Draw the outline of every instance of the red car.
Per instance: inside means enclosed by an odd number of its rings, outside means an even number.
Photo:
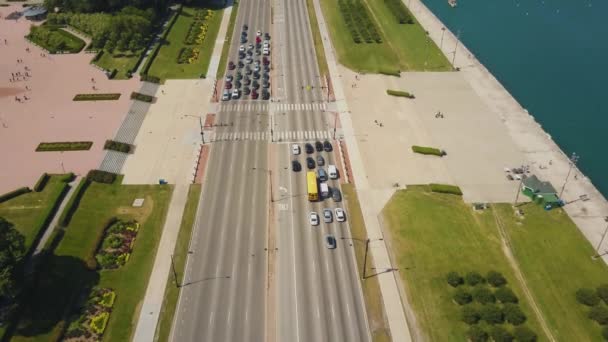
[[[232,83],[230,82],[226,82],[225,85],[225,89],[231,89],[232,87]]]
[[[251,98],[254,99],[258,99],[259,95],[254,89],[251,93]]]
[[[230,70],[234,70],[236,66],[235,66],[234,62],[230,61],[228,65],[228,69]]]
[[[270,64],[270,60],[266,57],[263,58],[263,63],[264,65],[268,65]]]
[[[258,35],[256,38],[256,44],[260,43],[261,41],[261,39]]]

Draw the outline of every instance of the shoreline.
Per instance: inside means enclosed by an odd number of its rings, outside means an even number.
[[[408,0],[411,5],[410,10],[439,48],[443,27],[445,31],[442,52],[451,62],[455,51],[454,68],[460,68],[460,72],[481,99],[504,124],[508,133],[525,158],[522,162],[529,165],[531,172],[543,180],[551,182],[558,192],[561,190],[570,168],[569,158],[535,119],[508,91],[462,42],[457,42],[456,36],[419,0]],[[608,249],[608,244],[604,240],[602,246],[598,246],[607,227],[604,217],[608,214],[608,202],[592,183],[575,165],[572,170],[562,197],[566,204],[563,208],[592,246],[600,250],[600,254]],[[588,201],[581,200],[581,195],[587,195]],[[608,264],[608,257],[603,254],[602,259]],[[402,0],[407,7],[406,1]]]

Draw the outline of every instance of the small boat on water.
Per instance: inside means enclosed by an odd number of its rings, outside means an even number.
[[[453,8],[457,6],[457,0],[448,0],[448,4],[452,7],[453,7]]]

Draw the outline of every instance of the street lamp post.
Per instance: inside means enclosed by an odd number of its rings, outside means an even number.
[[[608,223],[602,235],[601,239],[598,244],[596,248],[596,253],[595,258],[600,257],[599,250],[604,240],[606,235],[608,232]],[[608,221],[608,216],[607,215],[604,219],[607,223]]]
[[[270,188],[271,202],[274,202],[273,192],[272,179],[272,170],[263,168],[252,167],[252,170],[260,170],[264,171],[268,173],[269,177]]]
[[[333,137],[334,141],[336,139],[337,123],[338,116],[338,112],[335,112],[334,127],[333,133]]]
[[[174,277],[175,283],[177,288],[181,287],[180,286],[177,276],[177,274],[174,263],[173,254],[170,255],[171,261],[172,270]]]
[[[460,30],[458,30],[457,33],[457,39],[453,55],[452,63],[453,69],[454,67],[454,66],[457,50],[460,38]]]
[[[200,115],[191,115],[187,114],[183,116],[185,116],[197,118],[199,119],[200,132],[202,143],[203,144],[205,144],[204,133],[204,129],[202,120],[202,116]]]
[[[577,162],[579,158],[579,157],[576,153],[572,153],[572,154],[569,160],[570,162],[570,164],[568,172],[563,185],[560,192],[559,197],[561,198],[564,191],[570,175],[572,170],[572,169]]]
[[[440,46],[440,51],[442,48],[442,46],[445,32],[446,28],[444,27],[441,28],[442,32]]]
[[[425,63],[424,61],[425,69],[426,69],[427,64],[428,60],[429,48],[429,32],[427,31],[425,31],[426,35],[426,39],[425,56]]]

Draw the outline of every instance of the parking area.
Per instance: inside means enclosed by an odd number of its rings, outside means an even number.
[[[98,167],[103,157],[103,145],[106,139],[112,138],[129,109],[131,101],[128,95],[140,85],[137,79],[122,81],[108,80],[104,73],[88,64],[93,55],[82,52],[78,54],[50,55],[27,41],[24,36],[28,34],[31,23],[25,19],[7,20],[6,15],[23,8],[19,6],[0,7],[0,154],[2,158],[2,176],[0,180],[0,194],[21,186],[32,186],[43,172],[55,173],[72,171],[80,175]],[[66,141],[93,141],[93,146],[89,151],[67,152],[35,152],[36,146],[42,142]],[[83,93],[121,93],[120,99],[113,101],[72,101],[75,95]]]
[[[375,75],[358,75],[341,67],[342,81],[348,101],[356,136],[369,178],[370,184],[379,189],[393,187],[396,182],[400,185],[438,183],[456,184],[462,188],[465,200],[471,202],[507,202],[513,200],[518,182],[507,179],[504,169],[521,165],[524,161],[524,156],[516,147],[503,122],[485,104],[460,73],[451,72],[439,73],[404,73],[400,78]],[[411,149],[412,145],[430,146],[445,150],[448,155],[441,157],[414,154]],[[386,89],[402,90],[414,94],[415,99],[387,96]],[[372,102],[363,100],[370,97],[378,100]]]

